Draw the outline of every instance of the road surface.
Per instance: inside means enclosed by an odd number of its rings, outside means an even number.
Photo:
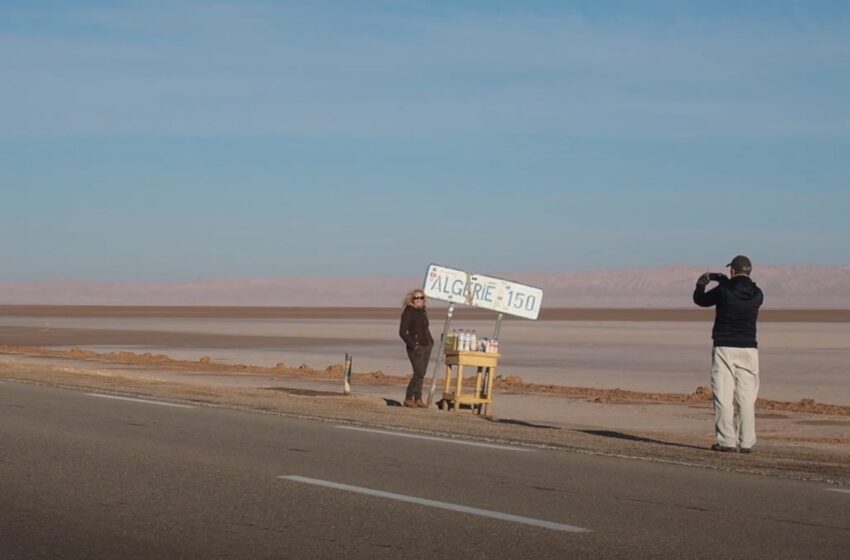
[[[537,448],[451,438],[213,407],[92,393],[0,381],[0,558],[158,558],[475,558],[648,558],[845,559],[850,548],[850,492],[821,484]]]

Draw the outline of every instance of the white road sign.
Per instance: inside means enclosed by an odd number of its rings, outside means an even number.
[[[497,312],[518,316],[534,320],[538,318],[544,292],[540,289],[501,279],[449,268],[431,264],[426,273],[423,292],[430,298],[453,303],[459,303],[493,310]]]

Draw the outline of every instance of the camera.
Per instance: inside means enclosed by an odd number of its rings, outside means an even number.
[[[714,273],[706,272],[700,276],[697,282],[699,286],[705,286],[710,282],[714,281],[719,283],[725,281],[727,277],[721,273]]]

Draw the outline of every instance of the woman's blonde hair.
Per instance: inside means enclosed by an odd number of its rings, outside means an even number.
[[[417,288],[409,291],[405,296],[402,303],[403,307],[408,306],[413,306],[413,298],[417,293],[421,293],[424,297],[423,289]]]

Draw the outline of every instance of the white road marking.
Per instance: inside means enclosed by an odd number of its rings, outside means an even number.
[[[850,494],[850,489],[829,488],[825,488],[826,491],[828,491],[840,493],[845,493]]]
[[[94,393],[88,393],[87,395],[92,397],[105,398],[150,404],[180,408],[196,408],[196,406],[173,403],[158,401],[141,399]]]
[[[390,499],[398,501],[475,515],[555,530],[569,532],[590,532],[589,529],[516,515],[454,504],[409,496],[321,480],[292,475],[283,475],[278,478],[297,482]]]
[[[449,443],[473,446],[513,451],[522,451],[524,452],[531,451],[531,449],[513,446],[483,443],[456,439],[435,437],[373,429],[362,428],[353,426],[337,425],[336,428],[367,432],[385,435],[421,439],[435,441],[445,443]]]

